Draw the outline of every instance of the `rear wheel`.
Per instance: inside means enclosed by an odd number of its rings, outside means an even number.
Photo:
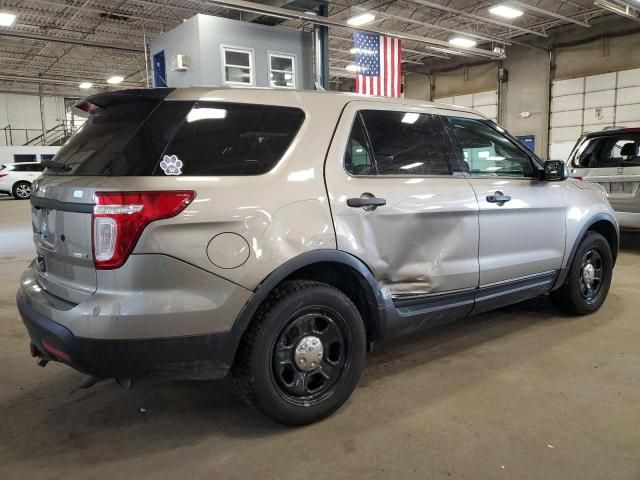
[[[594,232],[589,232],[580,243],[564,284],[557,290],[551,293],[550,297],[555,306],[568,312],[583,315],[594,312],[599,309],[605,300],[608,293],[612,277],[613,262],[611,250],[608,242],[601,234]]]
[[[13,186],[12,193],[15,198],[21,200],[26,200],[30,198],[31,194],[31,183],[24,181],[20,181],[22,182],[18,182]]]
[[[290,425],[305,425],[322,419],[333,413],[348,399],[358,382],[364,364],[366,338],[364,326],[358,310],[348,297],[338,289],[323,283],[308,281],[293,281],[278,287],[270,296],[256,314],[241,342],[233,372],[234,381],[240,393],[248,403],[277,422]]]

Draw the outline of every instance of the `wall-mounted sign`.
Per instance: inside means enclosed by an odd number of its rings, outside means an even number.
[[[525,135],[521,136],[516,137],[523,145],[527,147],[530,151],[535,152],[535,135]]]

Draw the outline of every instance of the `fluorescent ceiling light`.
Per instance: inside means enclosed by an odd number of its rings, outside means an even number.
[[[505,18],[510,19],[514,19],[522,16],[524,12],[516,8],[506,5],[499,5],[489,8],[489,13]]]
[[[227,109],[213,108],[195,108],[191,110],[187,116],[187,121],[190,123],[201,120],[210,119],[222,119],[226,118],[227,113]]]
[[[123,77],[118,75],[115,75],[107,79],[107,83],[112,84],[117,84],[121,83],[124,79]]]
[[[371,13],[363,13],[350,18],[347,21],[348,24],[354,26],[361,26],[369,23],[375,20],[376,16]]]
[[[476,41],[468,38],[462,37],[457,37],[452,37],[449,41],[450,44],[459,47],[466,48],[475,47],[477,43]]]
[[[405,113],[405,114],[402,120],[401,119],[402,123],[410,124],[414,124],[418,119],[420,115],[419,113]]]
[[[92,88],[93,84],[90,82],[83,82],[79,84],[79,88],[82,89],[88,89]]]
[[[5,12],[1,12],[0,15],[0,26],[7,27],[12,26],[14,23],[16,19],[16,15],[14,14],[9,13]]]
[[[423,165],[423,162],[416,162],[414,163],[408,164],[400,167],[400,169],[406,170],[413,169],[422,165]]]
[[[352,72],[357,72],[361,69],[356,65],[354,64],[350,64],[346,66],[346,70]]]

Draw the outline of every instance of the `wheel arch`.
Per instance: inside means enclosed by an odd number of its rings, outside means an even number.
[[[604,236],[610,246],[614,265],[617,258],[619,246],[619,229],[616,221],[609,213],[600,213],[590,218],[583,226],[574,240],[569,256],[564,268],[562,268],[554,285],[552,290],[559,288],[564,282],[568,274],[580,243],[588,232],[595,232]]]
[[[386,326],[386,313],[385,302],[377,282],[370,269],[358,258],[345,252],[337,250],[318,250],[303,254],[290,260],[276,269],[259,284],[250,300],[246,304],[233,326],[234,336],[239,340],[246,330],[259,307],[276,287],[286,281],[300,279],[320,281],[331,285],[339,289],[353,301],[361,314],[367,334],[368,341],[375,341],[382,337]]]

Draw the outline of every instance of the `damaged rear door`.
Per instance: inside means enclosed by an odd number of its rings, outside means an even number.
[[[442,138],[436,126],[435,110],[430,108],[419,109],[375,102],[357,101],[349,103],[342,115],[326,162],[325,177],[336,231],[338,248],[354,255],[366,263],[375,275],[385,296],[392,298],[401,315],[403,305],[415,311],[417,305],[425,305],[431,300],[446,308],[451,303],[465,304],[458,314],[472,308],[473,294],[479,282],[478,249],[478,204],[472,188],[465,178],[453,174]]]

